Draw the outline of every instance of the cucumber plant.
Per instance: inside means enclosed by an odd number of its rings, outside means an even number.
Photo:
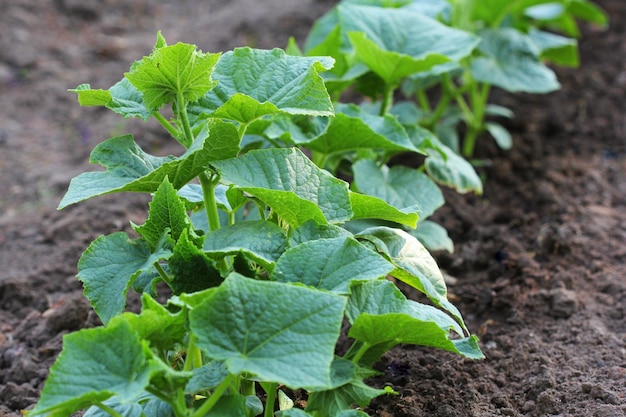
[[[67,335],[37,404],[27,415],[68,415],[83,409],[87,417],[132,417],[275,416],[366,416],[361,409],[373,398],[388,392],[365,384],[382,354],[401,343],[435,347],[475,359],[484,357],[474,336],[469,333],[457,308],[448,301],[444,279],[433,258],[417,238],[395,224],[414,229],[427,202],[416,198],[413,205],[398,208],[378,196],[361,193],[323,168],[337,169],[354,154],[368,155],[417,148],[415,136],[394,136],[400,124],[385,111],[376,116],[353,106],[340,106],[337,114],[321,74],[333,68],[334,60],[326,56],[293,56],[282,51],[241,48],[221,54],[202,53],[192,44],[169,45],[159,32],[152,54],[134,63],[121,81],[106,90],[83,84],[74,89],[82,106],[103,106],[124,117],[154,118],[182,147],[180,155],[162,157],[149,154],[129,135],[112,137],[96,145],[89,160],[106,168],[74,177],[58,208],[110,193],[139,192],[153,195],[144,224],[131,224],[133,233],[118,232],[96,238],[79,259],[78,277],[91,304],[104,325]],[[429,305],[408,299],[388,277],[393,277],[427,296]],[[307,397],[305,409],[295,409],[285,397],[285,388],[303,390]],[[142,305],[140,313],[125,312],[127,291],[140,292]],[[348,223],[369,220],[379,222],[369,228],[349,229]],[[350,132],[364,134],[374,145],[360,146]],[[333,131],[345,138],[344,147],[336,142]],[[348,342],[348,349],[338,349],[339,338]],[[392,169],[384,174],[401,177],[403,173]],[[363,170],[381,167],[364,162]],[[340,150],[349,156],[335,159]]]
[[[403,112],[403,120],[414,122],[434,133],[448,147],[467,158],[472,156],[479,136],[487,132],[502,149],[509,149],[512,145],[512,137],[505,127],[495,121],[493,117],[510,118],[514,115],[509,109],[489,103],[491,88],[497,87],[513,93],[547,93],[559,89],[557,77],[547,63],[575,67],[579,64],[576,38],[580,36],[577,19],[605,26],[608,20],[605,12],[589,0],[433,0],[344,0],[316,22],[305,46],[305,54],[323,54],[333,56],[338,63],[325,77],[336,97],[345,89],[352,87],[377,101],[381,113]],[[394,112],[393,103],[394,91],[398,88],[413,100],[400,103]],[[438,146],[439,152],[444,158],[450,155],[449,150]],[[463,124],[464,139],[459,138],[458,124]],[[455,181],[443,180],[449,185],[456,186]],[[462,166],[456,160],[450,166]],[[431,175],[437,169],[430,166]],[[478,187],[472,182],[471,191]],[[442,163],[430,162],[440,167]]]

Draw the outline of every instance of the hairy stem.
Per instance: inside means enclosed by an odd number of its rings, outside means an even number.
[[[193,142],[193,136],[190,125],[186,109],[186,103],[183,96],[182,91],[179,89],[177,93],[177,109],[180,121],[181,121],[184,133],[185,139],[185,147],[189,148]]]
[[[178,136],[178,132],[171,123],[166,120],[161,114],[156,111],[155,110],[152,114],[152,115],[170,134],[173,137],[177,140],[179,140]]]
[[[123,417],[122,415],[111,407],[108,406],[101,402],[94,404],[103,411],[104,411],[109,414],[113,417]]]
[[[195,341],[196,339],[195,335],[190,334],[186,355],[184,366],[184,371],[190,371],[193,369],[198,368],[202,366],[202,354],[200,350],[196,345]]]

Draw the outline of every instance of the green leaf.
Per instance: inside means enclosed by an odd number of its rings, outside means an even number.
[[[317,391],[310,393],[307,403],[306,410],[312,412],[316,415],[331,416],[349,415],[353,412],[352,408],[355,404],[361,407],[367,406],[373,398],[385,393],[385,391],[372,388],[366,385],[363,381],[363,376],[358,368],[352,362],[342,358],[337,358],[333,363],[333,374],[334,388],[329,390]]]
[[[223,362],[212,361],[208,364],[193,370],[193,375],[186,387],[185,392],[189,394],[194,394],[200,391],[215,388],[228,376],[228,371]]]
[[[65,335],[63,339],[63,350],[50,371],[50,375],[42,392],[41,397],[35,408],[29,412],[30,416],[47,414],[68,415],[114,396],[118,397],[121,402],[133,400],[148,386],[151,377],[159,369],[151,361],[152,356],[146,343],[141,341],[127,322],[119,321],[115,326],[85,329],[75,333]],[[97,370],[97,378],[94,377],[94,370]]]
[[[379,167],[373,160],[361,160],[353,164],[354,182],[358,191],[381,199],[395,207],[406,210],[411,209],[417,212],[421,220],[428,217],[444,204],[443,194],[437,185],[426,175],[414,169],[398,165],[390,168],[385,165]]]
[[[531,39],[540,50],[541,58],[557,64],[576,68],[579,64],[578,43],[576,39],[560,36],[552,33],[531,28],[528,34]]]
[[[145,223],[141,226],[134,226],[134,230],[141,235],[146,242],[154,249],[160,241],[165,230],[169,229],[170,234],[173,240],[177,241],[183,231],[189,229],[191,224],[186,212],[186,207],[167,177],[156,191],[150,204],[149,215]]]
[[[527,36],[514,29],[485,30],[480,32],[482,41],[478,48],[485,56],[474,58],[471,63],[471,74],[478,81],[499,87],[510,92],[545,93],[557,90],[560,86],[553,71],[539,61],[540,51],[532,40]]]
[[[453,188],[460,193],[464,193],[472,191],[478,194],[482,194],[483,190],[482,181],[471,164],[451,149],[432,137],[430,140],[431,147],[427,150],[428,156],[425,161],[425,167],[429,176],[438,182]]]
[[[92,90],[90,84],[80,84],[74,89],[67,90],[77,94],[79,104],[82,106],[105,106],[111,101],[112,97],[111,92],[107,90],[97,89],[99,90]]]
[[[377,149],[391,151],[402,151],[419,152],[409,139],[405,130],[393,116],[387,115],[382,117],[367,113],[354,104],[344,105],[339,104],[335,106],[337,112],[334,118],[329,119],[326,129],[314,139],[304,143],[307,148],[326,154],[361,149]]]
[[[118,232],[113,234],[100,237],[93,241],[80,258],[78,265],[78,279],[83,282],[85,295],[102,321],[106,324],[113,317],[119,314],[124,310],[127,291],[132,282],[139,274],[152,268],[154,263],[169,258],[171,251],[160,246],[153,252],[147,242],[142,239],[131,240],[125,232]]]
[[[237,158],[212,163],[223,180],[256,197],[268,205],[290,224],[296,226],[312,219],[322,223],[329,222],[334,223],[346,221],[352,217],[347,183],[337,179],[327,172],[320,169],[315,165],[298,149],[274,149],[253,150]]]
[[[190,314],[190,329],[197,337],[197,344],[210,359],[223,360],[232,374],[250,373],[261,381],[270,381],[284,384],[292,388],[323,389],[331,385],[331,366],[334,356],[334,348],[339,336],[345,302],[343,297],[324,292],[290,284],[252,280],[232,273],[219,288],[213,289],[205,301],[193,309]]]
[[[239,253],[243,253],[248,257],[261,265],[268,270],[272,270],[276,261],[285,250],[287,246],[287,238],[281,228],[273,223],[266,221],[248,221],[221,228],[207,234],[204,244],[203,250],[213,257],[222,257]]]
[[[324,239],[309,241],[288,249],[278,260],[271,278],[280,282],[300,282],[308,286],[337,293],[348,294],[351,282],[356,281],[373,280],[385,277],[395,267],[379,255],[365,247],[352,238],[339,237],[332,239]]]
[[[182,233],[174,248],[172,255],[168,261],[169,271],[171,275],[171,281],[169,284],[174,294],[189,293],[200,291],[209,288],[217,286],[223,281],[219,271],[214,264],[212,259],[208,256],[190,240],[187,233]]]
[[[381,199],[371,196],[354,192],[350,192],[350,200],[354,214],[351,220],[366,219],[376,219],[389,221],[416,228],[418,220],[418,215],[414,210],[404,211],[396,208],[390,205]]]
[[[388,84],[396,84],[403,78],[411,74],[428,70],[437,65],[453,60],[458,60],[470,54],[478,43],[478,39],[472,34],[448,27],[421,14],[406,9],[385,8],[348,4],[338,6],[340,24],[343,32],[347,34],[354,47],[357,58],[364,62]]]
[[[216,109],[215,117],[227,117],[245,124],[264,115],[279,111],[291,114],[301,114],[323,116],[333,115],[333,107],[320,74],[332,67],[334,61],[328,57],[308,57],[290,56],[280,49],[262,50],[245,47],[224,54],[216,65],[213,77],[219,84],[205,96],[200,104],[209,112]]]
[[[151,55],[142,59],[138,64],[133,66],[130,71],[124,75],[143,95],[145,106],[152,111],[157,110],[163,105],[177,100],[179,93],[186,103],[196,101],[205,95],[216,84],[211,79],[211,73],[218,60],[220,54],[206,54],[199,51],[195,45],[180,43],[172,46],[164,46],[155,49]]]
[[[451,327],[447,327],[435,321],[425,320],[420,313],[421,308],[430,308],[428,312],[437,311],[431,307],[414,303],[415,310],[414,314],[394,313],[375,315],[364,313],[358,316],[350,330],[348,336],[363,342],[373,348],[364,356],[365,364],[373,363],[379,359],[380,354],[389,350],[400,343],[439,348],[474,359],[480,359],[485,358],[478,345],[478,339],[474,336],[467,337],[462,339],[450,339],[448,334]]]
[[[153,193],[161,184],[166,176],[177,190],[207,169],[208,162],[237,156],[239,138],[235,127],[224,122],[209,123],[209,135],[199,135],[188,150],[178,158],[173,156],[156,157],[146,153],[135,143],[131,135],[113,137],[97,145],[91,153],[90,162],[105,166],[107,171],[86,172],[72,179],[68,190],[59,205],[59,209],[93,197],[116,192],[128,191]]]
[[[113,397],[103,402],[103,404],[111,408],[117,412],[123,417],[142,417],[143,410],[141,406],[136,402],[124,404],[120,404],[120,400],[115,397]],[[101,409],[96,406],[91,406],[83,415],[83,417],[110,417],[111,415],[107,412]]]
[[[504,150],[509,150],[512,146],[512,137],[508,130],[501,125],[497,123],[493,122],[486,122],[485,126],[490,135],[493,137],[499,147]]]
[[[319,224],[312,220],[306,222],[294,230],[289,237],[289,246],[295,246],[312,240],[325,239],[330,239],[342,237],[348,237],[353,236],[348,231],[338,226],[327,224]]]
[[[427,221],[420,222],[417,229],[407,232],[417,238],[425,247],[431,251],[435,251],[444,250],[450,253],[454,253],[454,244],[448,235],[447,230],[439,224],[426,220]]]
[[[141,299],[142,303],[142,309],[140,314],[126,313],[117,316],[111,319],[108,326],[116,326],[118,322],[123,321],[127,322],[139,336],[143,340],[149,341],[151,347],[166,351],[174,348],[176,344],[180,344],[184,342],[184,338],[186,334],[186,327],[187,315],[184,310],[180,310],[176,313],[172,313],[164,306],[159,303],[147,294],[143,294]]]
[[[431,255],[417,239],[402,230],[385,227],[375,227],[364,230],[355,237],[368,240],[376,246],[377,250],[396,266],[395,270],[391,272],[391,275],[424,293],[432,302],[448,311],[464,326],[461,314],[458,310],[447,298],[447,291],[444,278],[435,261]]]

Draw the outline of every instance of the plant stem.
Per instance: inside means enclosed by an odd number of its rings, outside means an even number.
[[[202,172],[199,176],[200,183],[202,188],[206,214],[210,230],[213,231],[220,228],[220,224],[216,200],[215,199],[215,187],[218,183],[214,178],[210,178],[206,172]]]
[[[171,279],[161,265],[157,262],[156,263],[155,261],[154,266],[158,273],[161,278],[167,283],[171,283]]]
[[[266,393],[266,401],[265,406],[264,417],[273,417],[274,413],[275,403],[278,385],[277,383],[265,383],[261,384]]]
[[[224,393],[229,387],[234,379],[235,379],[235,375],[229,374],[215,389],[211,395],[190,417],[204,417],[215,405]]]
[[[469,157],[473,155],[477,138],[480,133],[484,130],[484,121],[487,101],[488,99],[491,86],[485,83],[473,83],[470,92],[470,101],[473,112],[473,118],[470,124],[468,122],[468,131],[464,140],[462,152],[464,156]]]
[[[189,148],[193,142],[193,136],[190,125],[186,109],[186,104],[181,90],[178,88],[177,97],[177,107],[179,118],[182,124],[183,129],[185,136],[185,147]]]
[[[177,140],[179,140],[178,135],[178,131],[173,127],[171,123],[166,120],[161,114],[156,111],[152,112],[152,116],[156,118],[163,127]]]
[[[364,354],[366,353],[370,346],[368,343],[363,343],[358,350],[354,356],[351,360],[354,364],[358,364]]]
[[[394,86],[386,83],[384,88],[383,99],[380,110],[379,115],[383,116],[387,114],[391,108],[393,104],[393,100]]]
[[[202,366],[202,354],[200,350],[195,343],[196,338],[194,334],[190,334],[189,340],[184,366],[184,371],[190,371],[195,368],[198,368]]]

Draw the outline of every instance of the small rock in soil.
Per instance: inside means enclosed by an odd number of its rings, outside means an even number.
[[[568,318],[578,311],[579,303],[576,293],[573,291],[562,288],[551,291],[551,315],[557,318]]]
[[[19,385],[14,382],[8,382],[0,391],[0,399],[7,407],[17,410],[23,409],[36,402],[38,395],[38,391],[28,384],[23,384]]]

